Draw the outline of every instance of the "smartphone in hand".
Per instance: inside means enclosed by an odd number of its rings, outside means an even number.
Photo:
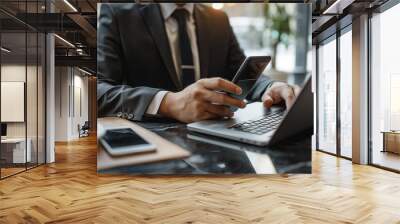
[[[271,56],[251,56],[246,58],[239,68],[234,77],[231,81],[242,88],[242,94],[238,95],[236,94],[228,93],[229,96],[242,100],[246,98],[248,94],[253,88],[258,79],[267,66],[271,60]],[[230,110],[234,112],[239,108],[230,106]]]

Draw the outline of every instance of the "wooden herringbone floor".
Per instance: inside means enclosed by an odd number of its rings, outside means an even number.
[[[55,223],[375,223],[400,223],[400,175],[371,167],[354,165],[348,161],[318,152],[313,153],[313,175],[216,177],[129,177],[123,176],[101,177],[96,175],[96,159],[95,138],[87,138],[81,141],[57,145],[57,163],[40,167],[7,179],[0,181],[0,223],[40,223],[44,222]]]

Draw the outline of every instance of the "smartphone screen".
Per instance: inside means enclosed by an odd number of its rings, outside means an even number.
[[[133,154],[156,152],[156,146],[148,142],[136,133],[130,128],[120,128],[118,129],[110,129],[106,130],[99,140],[105,150],[112,156],[123,156]]]
[[[121,129],[115,129],[107,130],[104,135],[103,138],[107,143],[113,150],[118,150],[118,148],[122,148],[126,146],[133,146],[137,145],[150,144],[142,138],[133,131],[132,129],[128,128],[123,128]]]
[[[245,60],[240,67],[234,77],[232,81],[234,83],[238,83],[247,80],[257,80],[269,63],[271,59],[269,56],[251,56],[245,59]]]
[[[233,78],[232,82],[236,84],[242,88],[242,94],[238,95],[234,94],[228,94],[231,96],[242,100],[246,98],[249,92],[251,91],[258,79],[269,63],[272,57],[266,56],[252,56],[247,58],[242,64]],[[235,111],[237,108],[230,107],[232,111]]]

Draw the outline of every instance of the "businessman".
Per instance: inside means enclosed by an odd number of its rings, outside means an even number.
[[[227,106],[245,107],[245,102],[228,96],[218,90],[239,94],[241,89],[230,81],[245,58],[244,54],[238,43],[225,13],[200,4],[187,3],[183,4],[167,3],[155,4],[115,3],[101,5],[99,17],[97,58],[98,62],[98,86],[97,95],[99,116],[120,116],[132,120],[141,120],[147,117],[157,116],[175,119],[187,123],[200,120],[224,117],[229,117],[233,115]],[[279,103],[284,101],[288,107],[293,103],[295,96],[294,88],[282,82],[273,82],[264,76],[257,81],[255,87],[246,98],[251,101],[262,101],[266,107]]]

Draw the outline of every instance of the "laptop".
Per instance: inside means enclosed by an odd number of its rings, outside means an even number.
[[[245,108],[237,110],[232,118],[217,120],[207,120],[188,124],[188,130],[192,131],[247,143],[260,146],[272,145],[300,134],[312,133],[313,127],[313,96],[311,90],[311,79],[307,78],[300,93],[297,97],[292,107],[288,110],[282,107],[273,107],[269,109],[265,108],[261,102],[255,102],[247,104]]]

